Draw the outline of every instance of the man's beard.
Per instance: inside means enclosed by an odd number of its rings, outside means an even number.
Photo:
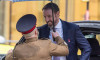
[[[48,21],[47,23],[49,28],[52,29],[53,27],[53,22],[52,21]]]

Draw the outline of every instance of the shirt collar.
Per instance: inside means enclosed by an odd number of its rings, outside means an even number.
[[[61,28],[62,26],[60,18],[58,24],[54,27],[57,28]]]

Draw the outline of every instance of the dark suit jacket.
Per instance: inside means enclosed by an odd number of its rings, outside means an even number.
[[[82,54],[81,55],[80,60],[88,60],[89,58],[90,52],[91,54],[91,48],[88,42],[83,35],[80,30],[78,26],[72,23],[69,23],[61,20],[62,24],[63,32],[63,37],[66,42],[67,42],[69,49],[69,54],[70,55],[66,56],[67,60],[78,60],[78,58],[77,54],[78,48],[81,49]],[[50,30],[47,24],[44,25],[40,27],[39,28],[39,38],[44,38],[42,37],[46,38],[49,38]]]

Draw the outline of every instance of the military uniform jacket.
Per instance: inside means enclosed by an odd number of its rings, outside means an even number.
[[[14,60],[51,60],[51,56],[61,56],[68,55],[69,51],[68,52],[68,47],[63,45],[58,45],[51,42],[51,40],[39,40],[36,38],[28,40],[27,39],[24,43],[17,45],[14,51],[15,52],[10,53],[6,56],[5,60],[13,60],[13,56],[14,56]],[[57,39],[62,39],[60,37],[56,37],[58,38],[54,38]]]

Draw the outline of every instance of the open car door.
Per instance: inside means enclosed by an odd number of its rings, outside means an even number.
[[[75,21],[77,22],[72,22],[74,23],[78,25],[79,25],[80,28],[86,39],[87,39],[91,46],[92,50],[90,57],[90,60],[100,60],[100,39],[97,39],[96,37],[98,34],[100,38],[100,21]]]

